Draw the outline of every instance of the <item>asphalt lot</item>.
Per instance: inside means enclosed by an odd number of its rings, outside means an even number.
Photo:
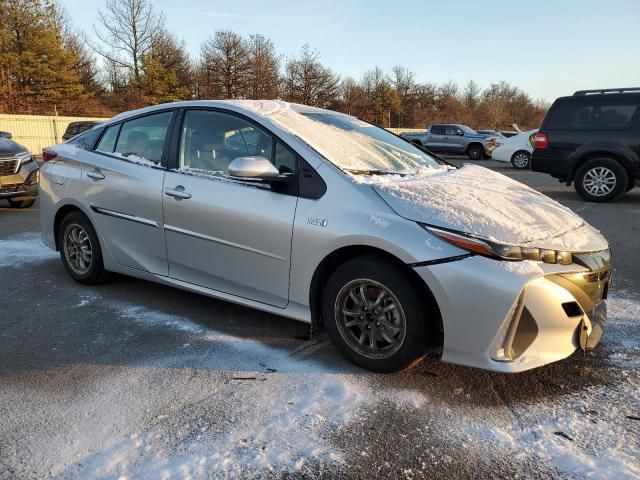
[[[640,257],[637,252],[640,238],[640,187],[611,204],[586,204],[569,188],[540,173],[515,171],[509,165],[477,161],[530,185],[576,211],[607,236],[614,250],[615,282],[609,303],[610,321],[603,341],[593,353],[576,353],[564,361],[521,374],[505,375],[440,363],[436,351],[411,372],[383,376],[360,370],[343,359],[324,336],[308,341],[304,324],[174,289],[124,277],[99,287],[83,287],[70,280],[56,255],[39,242],[38,207],[23,211],[0,208],[0,479],[55,478],[302,478],[484,478],[488,477],[549,478],[640,478]]]

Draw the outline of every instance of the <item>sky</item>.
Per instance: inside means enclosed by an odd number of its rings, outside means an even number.
[[[320,53],[322,62],[341,75],[360,79],[364,72],[378,66],[388,72],[394,65],[401,64],[415,71],[417,81],[441,83],[453,80],[462,88],[471,78],[482,87],[503,80],[521,88],[532,96],[548,102],[579,89],[640,86],[640,0],[580,1],[566,0],[494,1],[447,0],[431,1],[407,0],[396,1],[360,0],[152,0],[153,7],[164,12],[168,28],[185,41],[191,56],[197,57],[202,42],[217,30],[228,29],[244,35],[259,33],[271,39],[279,53],[285,56],[295,55],[305,43]],[[59,0],[67,9],[76,27],[91,34],[98,10],[104,6],[104,0]]]

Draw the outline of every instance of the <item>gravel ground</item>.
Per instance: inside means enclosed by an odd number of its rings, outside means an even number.
[[[344,361],[325,336],[308,341],[304,324],[197,295],[125,277],[100,287],[83,287],[68,279],[55,252],[47,250],[39,241],[37,205],[26,212],[0,208],[0,479],[63,478],[377,478],[482,478],[491,477],[546,478],[640,478],[640,259],[636,250],[640,233],[640,188],[611,205],[583,203],[572,190],[541,174],[515,171],[494,161],[477,162],[516,178],[571,207],[606,235],[614,249],[617,280],[609,301],[610,321],[602,343],[595,351],[522,374],[505,375],[440,363],[436,351],[411,372],[379,376],[359,369]]]

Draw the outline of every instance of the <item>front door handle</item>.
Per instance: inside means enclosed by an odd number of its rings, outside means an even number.
[[[101,173],[99,169],[95,169],[86,173],[86,176],[96,181],[103,180],[105,179],[105,175]]]
[[[178,200],[186,199],[190,199],[191,198],[191,194],[185,191],[184,187],[180,185],[179,185],[172,189],[165,189],[164,193],[167,195],[172,197]]]

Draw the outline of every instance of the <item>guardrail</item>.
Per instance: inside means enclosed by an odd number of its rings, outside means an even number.
[[[33,154],[40,155],[43,148],[58,143],[62,141],[62,136],[70,123],[76,121],[85,121],[90,120],[95,121],[107,120],[103,118],[87,117],[55,116],[19,115],[5,114],[0,114],[0,131],[6,131],[12,133],[12,139],[18,143],[24,146]]]

